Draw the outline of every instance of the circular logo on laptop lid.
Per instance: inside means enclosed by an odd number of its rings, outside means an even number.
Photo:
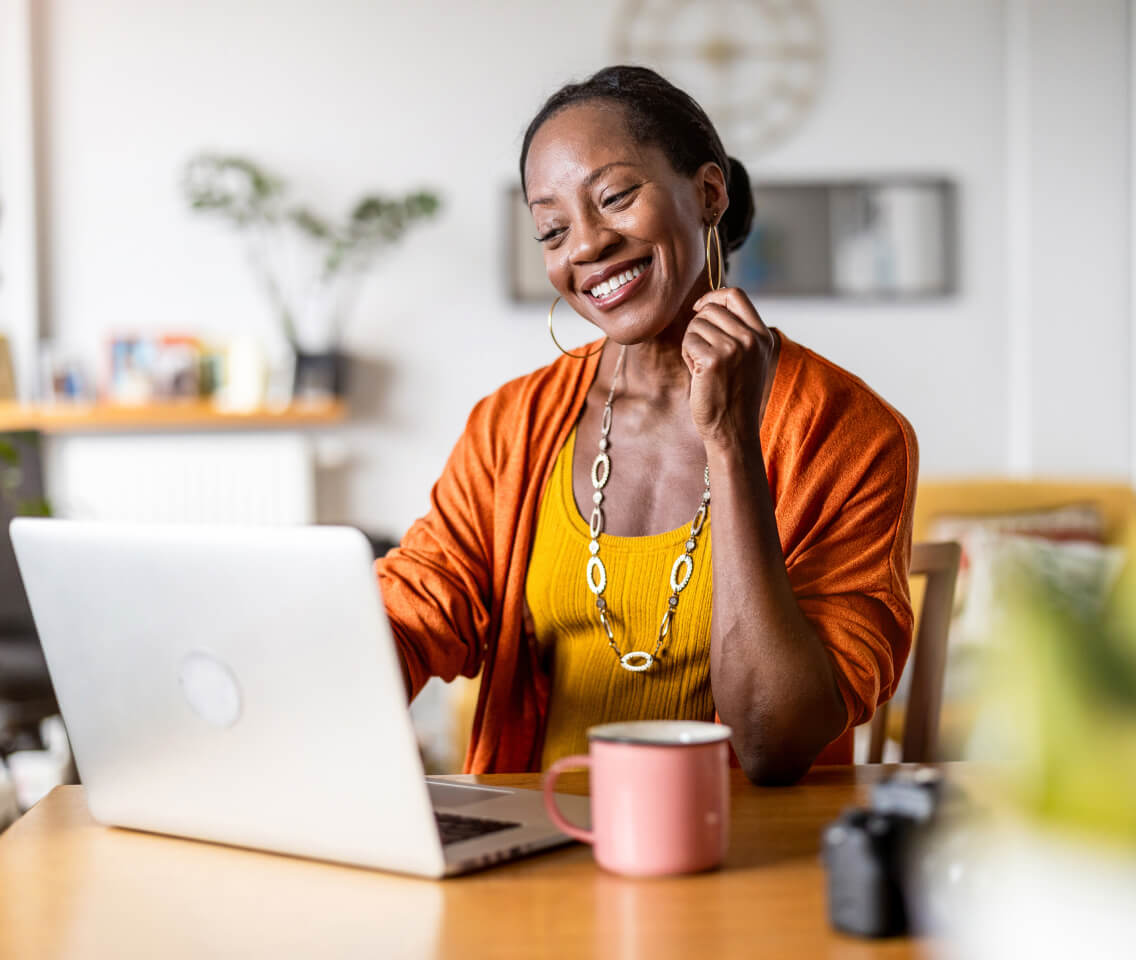
[[[180,685],[186,700],[195,713],[212,725],[223,728],[232,727],[241,717],[242,701],[240,687],[234,674],[228,666],[212,655],[198,651],[187,654],[182,660],[178,672]]]

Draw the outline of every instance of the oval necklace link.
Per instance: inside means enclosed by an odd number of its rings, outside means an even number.
[[[594,505],[589,524],[589,556],[585,573],[588,588],[595,597],[601,627],[621,667],[636,674],[647,671],[657,660],[668,637],[680,595],[692,578],[694,567],[693,555],[708,515],[710,500],[709,464],[704,467],[704,490],[682,552],[673,563],[669,579],[670,592],[653,651],[633,650],[623,654],[616,642],[612,626],[610,609],[604,595],[608,580],[607,570],[599,556],[600,550],[599,537],[604,529],[603,492],[611,478],[612,464],[609,452],[613,402],[617,383],[624,366],[626,350],[625,345],[618,356],[610,388],[601,419],[599,450],[591,469]]]

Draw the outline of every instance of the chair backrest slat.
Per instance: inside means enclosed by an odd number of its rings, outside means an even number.
[[[933,763],[936,759],[948,636],[961,551],[960,544],[953,542],[913,544],[909,573],[911,577],[924,576],[926,580],[923,602],[915,632],[913,648],[908,668],[912,674],[904,721],[901,759],[905,762]],[[869,762],[877,763],[882,761],[888,711],[886,702],[876,712],[871,723]]]

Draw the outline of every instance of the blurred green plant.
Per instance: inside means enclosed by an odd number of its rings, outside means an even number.
[[[52,516],[50,502],[42,496],[26,497],[21,494],[24,476],[22,447],[26,445],[37,446],[39,441],[39,435],[31,431],[25,432],[0,434],[0,495],[14,516]]]
[[[1116,845],[1136,848],[1136,568],[1130,562],[1116,581],[1103,562],[1098,581],[1073,590],[1043,569],[1009,571],[1005,586],[1005,600],[992,641],[981,728],[980,759],[987,759],[1013,805],[1039,820]]]
[[[332,344],[340,344],[351,298],[330,296],[348,275],[362,276],[385,249],[397,243],[412,226],[436,216],[441,202],[435,191],[421,190],[394,197],[373,193],[361,196],[345,219],[338,221],[318,214],[308,207],[289,203],[286,182],[243,156],[202,153],[189,160],[182,179],[183,194],[191,210],[221,217],[246,235],[253,265],[282,324],[284,335],[292,346],[299,350],[304,312],[320,302],[329,316],[325,338]],[[278,248],[288,244],[290,231],[307,241],[315,251],[318,264],[305,287],[288,282],[296,276],[295,261]]]

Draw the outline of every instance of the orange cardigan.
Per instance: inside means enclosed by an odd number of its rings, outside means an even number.
[[[405,660],[415,695],[429,677],[483,676],[465,767],[471,773],[539,770],[549,687],[522,623],[524,586],[538,509],[556,457],[578,417],[599,363],[599,355],[582,361],[565,357],[507,384],[478,403],[431,494],[431,510],[411,527],[398,547],[376,562],[376,570],[395,640]],[[817,762],[851,762],[851,726],[865,722],[894,691],[910,648],[913,621],[907,579],[917,461],[916,439],[907,421],[856,377],[781,335],[781,352],[760,434],[787,570],[798,602],[833,658],[850,725]]]

